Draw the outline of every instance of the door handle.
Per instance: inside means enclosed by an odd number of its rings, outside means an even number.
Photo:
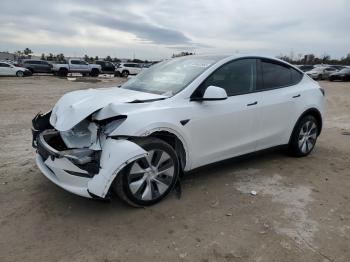
[[[301,96],[300,94],[296,95],[291,98],[297,98]]]
[[[255,102],[247,104],[247,106],[251,106],[259,104],[258,103],[256,100]]]

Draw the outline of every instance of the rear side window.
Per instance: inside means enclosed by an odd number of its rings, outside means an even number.
[[[80,61],[76,60],[71,60],[71,64],[80,64]]]
[[[257,85],[257,90],[265,90],[283,87],[294,85],[298,83],[302,78],[302,74],[293,68],[287,65],[273,61],[267,60],[261,60],[262,83],[259,85]]]
[[[41,62],[39,61],[32,60],[24,62],[27,64],[33,64],[34,65],[41,64]]]
[[[0,63],[0,67],[10,67],[10,65],[4,63]]]

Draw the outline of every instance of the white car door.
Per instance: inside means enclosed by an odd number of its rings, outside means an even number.
[[[202,96],[206,87],[213,85],[224,88],[229,96],[226,100],[214,101],[192,101],[195,114],[186,125],[191,139],[191,147],[193,154],[192,168],[251,152],[255,150],[256,142],[257,105],[259,97],[256,93],[252,93],[256,83],[256,59],[240,59],[242,60],[233,61],[224,65],[218,69],[205,80],[196,91],[193,96],[198,97]]]
[[[7,76],[12,75],[16,75],[16,73],[12,66],[7,63],[0,63],[0,75]]]
[[[294,126],[295,119],[297,119],[299,113],[297,109],[297,103],[301,96],[301,88],[296,84],[302,79],[303,74],[286,65],[274,60],[262,59],[258,63],[261,70],[260,79],[256,87],[257,94],[259,94],[259,102],[257,106],[258,112],[258,121],[257,146],[256,150],[259,150],[283,144],[288,143],[289,136]]]

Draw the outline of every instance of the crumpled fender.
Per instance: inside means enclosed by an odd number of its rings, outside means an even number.
[[[147,155],[147,152],[137,144],[131,141],[123,139],[116,140],[109,137],[105,142],[103,146],[102,153],[100,161],[100,170],[98,174],[94,176],[94,178],[88,182],[88,191],[93,194],[104,198],[108,192],[111,185],[115,178],[122,169],[128,164],[135,160],[143,157]]]

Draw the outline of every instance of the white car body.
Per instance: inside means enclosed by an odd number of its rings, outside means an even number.
[[[18,72],[22,72],[24,74],[29,71],[27,69],[22,67],[18,67],[10,63],[6,62],[4,62],[0,61],[0,76],[16,76]]]
[[[58,72],[64,70],[69,73],[90,73],[95,69],[99,71],[97,72],[101,72],[101,66],[96,64],[90,64],[83,60],[77,59],[69,59],[67,64],[53,64],[53,68],[52,69],[53,72]]]
[[[140,73],[143,69],[143,67],[139,64],[137,63],[127,62],[125,63],[120,63],[116,69],[114,70],[117,72],[121,75],[123,75],[124,72],[128,72],[128,74],[124,76],[131,75],[136,75]]]
[[[298,83],[290,86],[225,97],[226,93],[222,88],[212,87],[204,94],[216,101],[197,101],[191,97],[200,84],[228,62],[246,58],[242,56],[225,56],[206,68],[182,90],[174,95],[149,93],[114,87],[115,88],[92,89],[72,92],[65,95],[57,102],[51,113],[39,117],[50,121],[51,129],[62,138],[67,149],[60,152],[46,142],[44,127],[34,130],[34,143],[44,145],[44,150],[49,151],[49,157],[43,158],[39,148],[36,158],[37,165],[46,177],[59,186],[73,193],[86,197],[106,197],[115,178],[125,166],[135,160],[146,156],[147,152],[140,146],[128,138],[149,136],[161,132],[174,136],[180,145],[177,151],[181,156],[181,164],[184,172],[215,162],[272,147],[289,143],[293,129],[301,116],[306,112],[315,112],[322,119],[324,108],[324,97],[318,84],[293,66],[273,58],[268,59],[273,62],[282,63],[298,71],[301,77]],[[89,172],[74,164],[77,157],[89,162],[85,156],[94,151],[101,153],[98,169],[93,176],[71,175],[77,173],[86,174]],[[117,118],[104,127],[103,131],[99,131],[100,120]],[[150,70],[157,70],[158,64],[138,76],[146,75]],[[259,56],[249,58],[260,60]]]

